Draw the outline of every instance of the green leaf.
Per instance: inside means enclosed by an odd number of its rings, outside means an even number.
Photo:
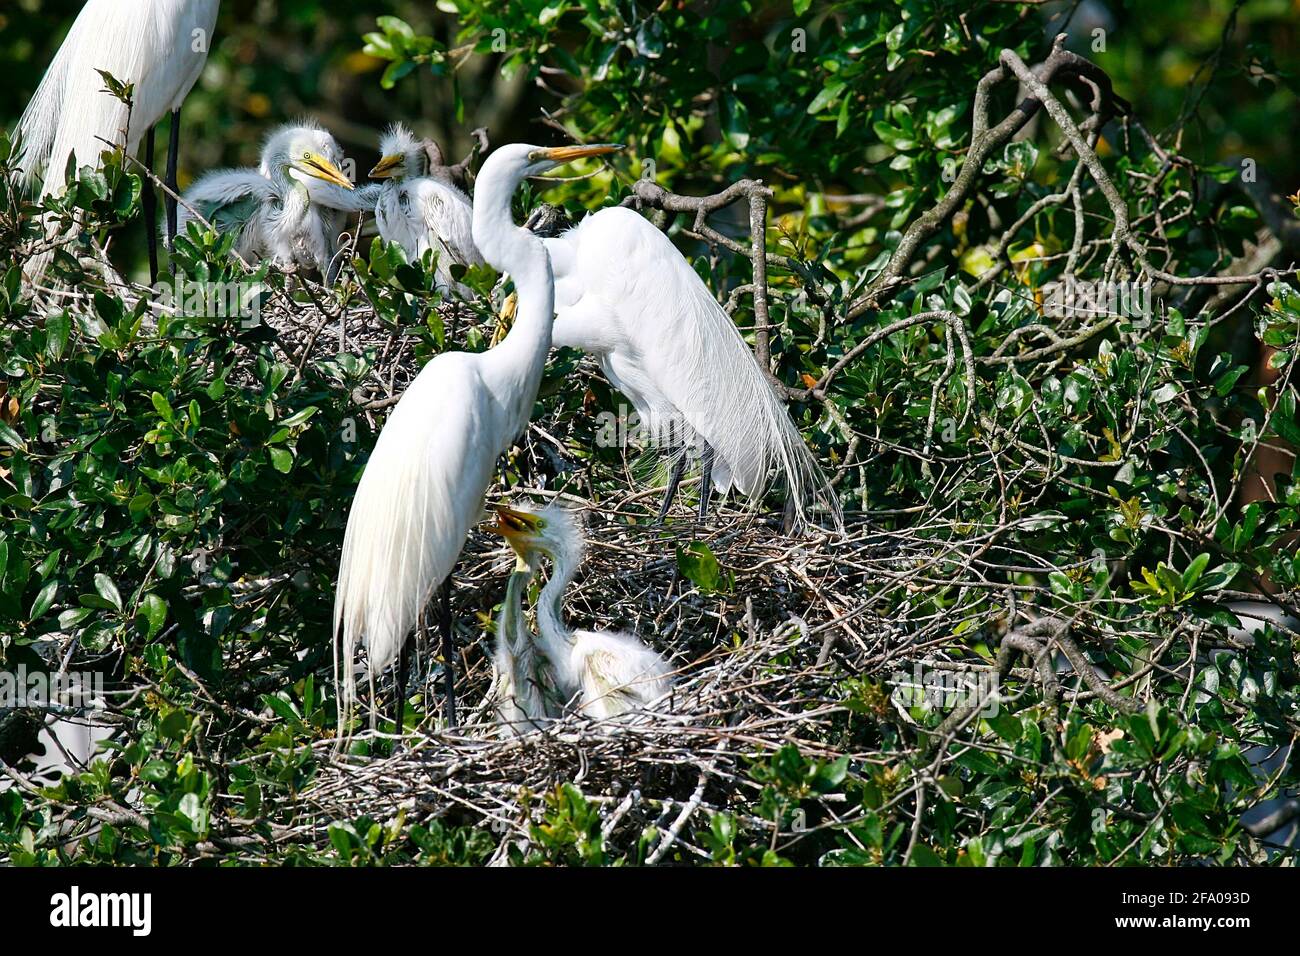
[[[166,620],[167,612],[167,603],[155,593],[148,593],[142,601],[136,616],[143,618],[146,624],[146,639],[153,640],[161,630]]]
[[[304,423],[314,416],[320,409],[315,406],[307,406],[285,419],[280,424],[284,427],[293,427]]]
[[[0,421],[0,441],[15,449],[22,451],[26,449],[25,443],[15,430],[4,421]]]
[[[67,312],[61,312],[49,317],[45,322],[46,336],[46,353],[49,358],[56,361],[61,358],[66,348],[69,338],[71,326],[71,319]]]
[[[115,609],[121,611],[123,606],[120,594],[112,579],[102,573],[98,573],[93,577],[97,593]]]
[[[347,829],[338,824],[330,824],[327,829],[331,845],[346,861],[351,859],[353,840]]]
[[[846,83],[842,81],[832,81],[827,83],[807,107],[806,112],[810,115],[819,113],[836,100],[846,87]]]
[[[1228,586],[1232,581],[1242,570],[1242,565],[1238,563],[1226,563],[1207,573],[1201,578],[1197,590],[1201,592],[1219,590]]]
[[[1184,590],[1191,591],[1194,587],[1208,564],[1211,556],[1207,553],[1202,553],[1195,558],[1183,574],[1182,585]]]
[[[744,103],[729,92],[721,97],[721,117],[723,134],[729,146],[737,150],[744,150],[749,144],[749,126],[748,111]]]
[[[706,544],[697,541],[691,543],[684,549],[678,545],[676,549],[676,561],[678,569],[683,576],[690,581],[704,593],[714,593],[719,590],[722,575],[720,566],[715,556]]]
[[[51,580],[44,585],[38,594],[29,612],[28,619],[34,621],[46,613],[53,603],[59,587],[59,581]]]
[[[151,394],[152,405],[163,420],[169,423],[175,423],[175,413],[171,406],[163,395],[156,391]]]
[[[292,469],[293,461],[293,454],[284,448],[271,448],[270,453],[271,461],[274,468],[279,472],[287,474]]]

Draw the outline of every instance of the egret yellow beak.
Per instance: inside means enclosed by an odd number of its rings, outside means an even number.
[[[299,161],[295,161],[293,165],[303,173],[352,191],[354,187],[348,178],[327,158],[317,153],[308,153],[305,158]]]
[[[369,177],[373,179],[385,179],[394,176],[405,164],[405,156],[401,154],[392,154],[381,158],[368,173]]]
[[[517,550],[528,539],[536,536],[545,526],[545,521],[538,515],[519,511],[497,504],[494,508],[496,515],[496,522],[485,529],[489,532],[500,535]]]
[[[548,160],[557,163],[566,163],[582,158],[606,154],[621,150],[625,148],[623,144],[596,144],[546,148],[533,151],[530,157],[533,161]]]
[[[517,296],[516,292],[511,292],[503,303],[490,345],[494,347],[502,341],[511,329],[517,309]]]

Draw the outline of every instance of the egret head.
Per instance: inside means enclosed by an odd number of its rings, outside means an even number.
[[[542,147],[525,144],[508,144],[498,148],[486,159],[478,178],[481,182],[501,177],[503,181],[517,182],[525,178],[542,174],[560,165],[586,157],[608,154],[624,148],[622,144],[604,144],[555,147]]]
[[[303,183],[311,193],[322,184],[351,191],[355,187],[339,167],[343,162],[342,150],[331,134],[310,121],[280,128],[268,140],[264,149],[261,168],[263,174],[273,178],[287,177]]]
[[[504,537],[516,554],[521,566],[534,567],[539,556],[545,556],[558,563],[568,564],[579,560],[583,549],[583,537],[580,518],[575,512],[559,504],[552,504],[539,511],[520,507],[494,506],[495,522],[485,529]]]
[[[381,158],[369,172],[369,176],[374,179],[402,179],[426,176],[433,166],[442,165],[442,153],[438,146],[430,140],[418,140],[408,128],[400,123],[394,123],[385,132],[380,140]]]

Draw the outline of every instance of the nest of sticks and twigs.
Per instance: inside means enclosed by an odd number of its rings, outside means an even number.
[[[332,739],[317,744],[318,771],[269,841],[327,845],[329,826],[353,819],[488,828],[498,835],[497,860],[529,841],[558,785],[571,782],[599,812],[604,846],[611,852],[627,851],[650,833],[646,862],[709,856],[685,836],[713,813],[737,814],[749,826],[772,826],[751,814],[763,783],[750,772],[754,764],[793,744],[806,760],[848,758],[856,768],[891,763],[935,739],[961,733],[987,700],[956,708],[938,728],[914,720],[907,691],[915,668],[948,669],[1008,701],[1030,690],[1067,701],[1102,695],[1128,710],[1140,706],[1140,695],[1110,686],[1094,667],[1073,668],[1081,642],[1094,648],[1143,629],[1140,613],[1112,629],[1095,615],[1086,626],[1024,592],[1013,597],[994,584],[997,569],[981,556],[982,533],[940,522],[887,532],[862,515],[851,519],[844,535],[816,532],[797,538],[781,536],[776,515],[764,519],[728,508],[705,529],[683,518],[660,527],[626,523],[640,506],[614,500],[587,514],[589,553],[566,598],[570,626],[634,631],[670,661],[677,672],[674,693],[661,712],[601,723],[574,714],[516,738],[500,738],[490,703],[491,610],[502,595],[512,558],[489,536],[473,534],[457,571],[454,603],[459,650],[457,694],[471,715],[452,731],[441,730],[441,670],[428,657],[421,668],[429,717],[385,758],[340,756]],[[864,811],[832,793],[809,796],[806,829],[773,833],[784,849],[823,823],[848,823]],[[675,549],[691,539],[706,543],[721,565],[721,585],[707,593],[679,573]],[[915,746],[881,748],[876,729],[882,718],[913,725]],[[984,592],[954,616],[936,597]],[[237,840],[225,847],[256,856],[269,845]],[[911,786],[893,800],[911,799]]]

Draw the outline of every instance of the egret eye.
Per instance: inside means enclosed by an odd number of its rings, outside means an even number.
[[[304,152],[303,157],[301,157],[305,160],[309,160],[311,157],[310,151],[306,151],[308,152]]]

